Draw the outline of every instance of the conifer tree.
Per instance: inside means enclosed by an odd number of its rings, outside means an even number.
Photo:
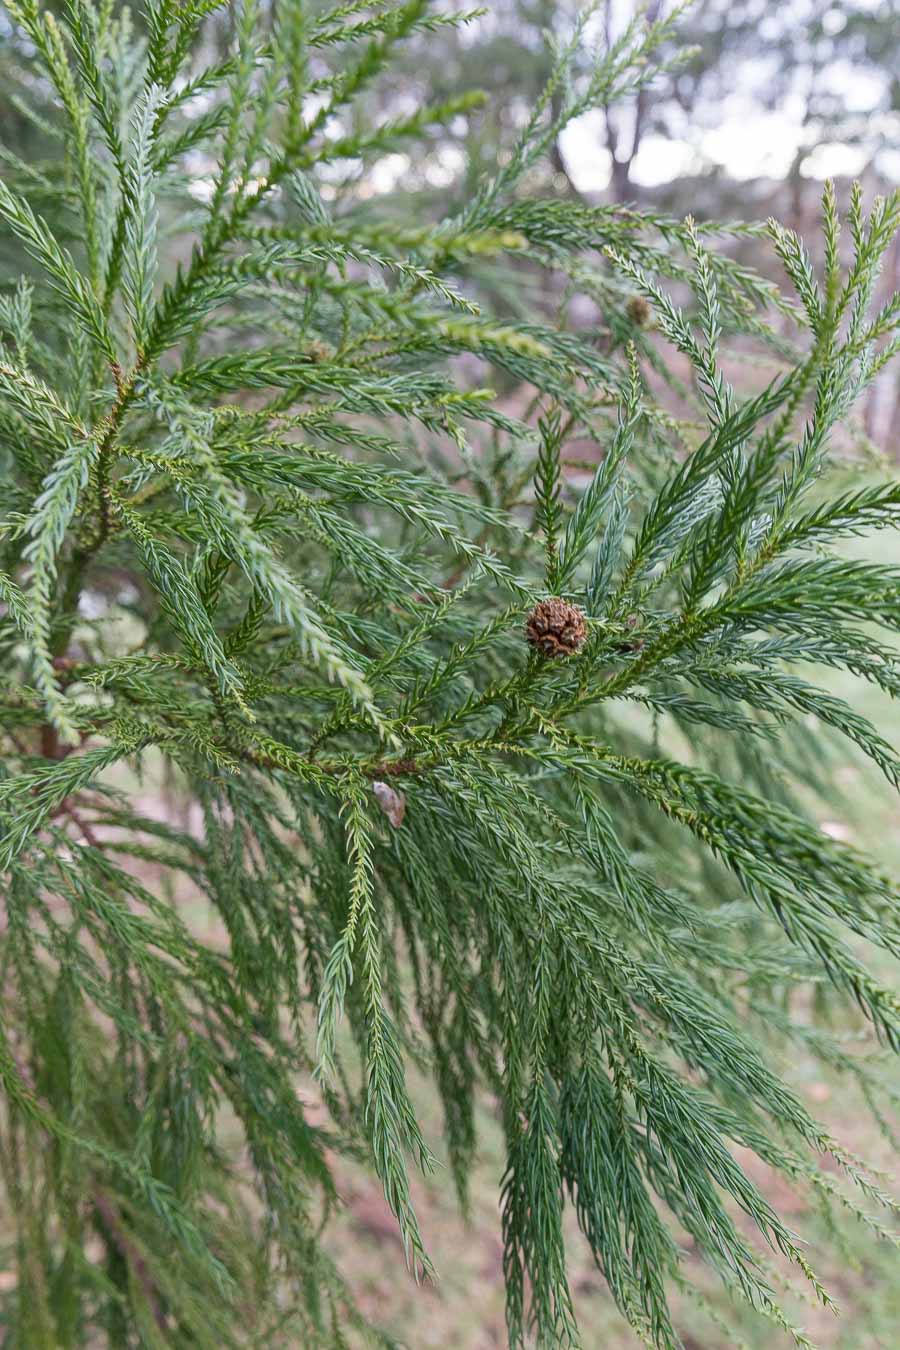
[[[406,1082],[412,1063],[431,1077],[442,1104],[449,1170],[465,1205],[479,1093],[495,1094],[506,1139],[502,1226],[510,1345],[578,1343],[561,1220],[570,1205],[637,1344],[679,1347],[667,1293],[687,1283],[682,1234],[727,1284],[800,1345],[810,1344],[782,1310],[764,1251],[782,1252],[827,1302],[801,1243],[736,1159],[739,1147],[822,1201],[888,1235],[893,1201],[863,1164],[820,1125],[772,1065],[797,1046],[857,1080],[877,1113],[891,1096],[890,1069],[796,1012],[798,998],[863,1012],[888,1058],[900,1043],[900,1005],[880,976],[900,950],[896,886],[809,816],[808,722],[849,740],[898,787],[900,759],[876,728],[826,688],[833,667],[899,693],[900,570],[847,558],[842,538],[899,521],[900,487],[894,480],[836,490],[827,470],[856,398],[899,347],[900,301],[869,313],[880,258],[900,221],[900,194],[866,207],[856,192],[843,227],[830,187],[824,199],[825,273],[817,277],[801,240],[774,223],[753,229],[784,263],[785,296],[727,257],[728,229],[527,195],[529,174],[571,119],[646,85],[674,21],[632,27],[581,82],[568,78],[577,27],[513,152],[451,218],[405,220],[353,190],[362,170],[477,106],[470,92],[372,126],[354,108],[404,42],[470,17],[415,0],[400,4],[236,4],[225,55],[203,39],[221,0],[149,0],[141,24],[105,0],[5,0],[48,157],[4,160],[0,205],[9,282],[0,297],[2,972],[0,1159],[16,1280],[0,1297],[11,1346],[329,1346],[391,1342],[363,1319],[322,1242],[340,1154],[367,1161],[380,1178],[414,1275],[430,1276],[429,1247],[411,1202],[410,1173],[433,1164]],[[491,314],[482,295],[536,280],[600,298],[607,326],[598,338],[536,314]],[[778,367],[764,388],[732,388],[719,349],[740,334]],[[586,486],[568,473],[573,441],[593,449]],[[225,936],[214,941],[185,900],[206,899]],[[185,806],[184,821],[156,809],[160,781]],[[790,343],[768,327],[775,312],[797,321]],[[661,376],[691,408],[676,416]]]

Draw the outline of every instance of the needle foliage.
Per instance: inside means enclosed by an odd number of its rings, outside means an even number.
[[[9,1346],[334,1346],[390,1340],[364,1320],[323,1239],[342,1155],[375,1169],[417,1277],[432,1270],[410,1177],[433,1164],[406,1081],[415,1064],[441,1097],[448,1167],[465,1205],[480,1094],[494,1095],[506,1138],[502,1226],[510,1345],[577,1345],[562,1226],[572,1210],[636,1342],[666,1350],[682,1345],[667,1296],[690,1283],[687,1245],[788,1338],[809,1345],[778,1302],[781,1258],[827,1302],[804,1247],[741,1163],[750,1154],[841,1216],[847,1210],[889,1239],[891,1198],[783,1080],[778,1063],[800,1053],[845,1071],[881,1115],[900,1029],[889,973],[900,949],[896,886],[806,814],[822,770],[809,738],[845,737],[898,787],[900,759],[875,726],[826,688],[828,669],[848,670],[897,695],[900,570],[847,558],[841,540],[900,520],[898,482],[833,487],[827,467],[847,435],[853,402],[899,347],[900,303],[869,312],[880,260],[900,220],[900,195],[865,206],[856,191],[844,221],[827,189],[821,275],[799,239],[777,225],[728,229],[528,194],[529,175],[570,120],[646,85],[674,23],[635,24],[576,81],[569,68],[591,25],[557,48],[550,82],[512,152],[449,216],[404,218],[373,185],[401,153],[427,155],[431,131],[477,114],[471,93],[433,105],[404,98],[380,125],[356,111],[400,47],[470,18],[421,1],[341,4],[150,0],[139,20],[104,0],[5,0],[6,44],[37,148],[27,161],[3,148],[0,387],[0,703],[3,902],[0,1163],[6,1194],[1,1319]],[[553,595],[583,611],[588,637],[578,654],[551,660],[524,641],[528,612]],[[764,239],[784,268],[785,294],[731,258],[728,245],[741,232]],[[873,1043],[859,1055],[813,1013],[867,1018]],[[754,354],[750,389],[731,386],[722,347]],[[600,305],[602,326],[587,331],[568,319],[573,296]]]

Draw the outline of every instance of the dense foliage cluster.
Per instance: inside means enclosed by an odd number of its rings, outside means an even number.
[[[900,1005],[876,973],[900,952],[896,888],[808,818],[808,721],[855,742],[897,787],[900,760],[872,724],[821,686],[824,667],[848,669],[897,695],[900,572],[835,552],[843,536],[898,522],[897,482],[828,489],[829,451],[856,398],[899,347],[900,301],[869,313],[879,261],[900,220],[900,195],[870,207],[854,194],[843,234],[832,189],[824,197],[825,275],[816,277],[801,240],[774,224],[764,228],[793,288],[789,299],[728,258],[728,230],[528,194],[529,175],[570,120],[646,85],[672,24],[635,25],[578,80],[569,77],[579,26],[512,152],[448,218],[408,220],[356,188],[371,165],[476,109],[470,92],[372,124],[354,111],[403,43],[468,18],[429,5],[243,0],[223,43],[219,0],[150,0],[140,22],[103,0],[5,1],[12,51],[38,150],[27,162],[3,148],[0,391],[0,702],[3,905],[0,1155],[17,1281],[0,1295],[10,1346],[334,1346],[374,1339],[322,1243],[338,1154],[371,1162],[418,1275],[431,1268],[411,1199],[409,1171],[433,1161],[405,1083],[412,1062],[436,1083],[451,1172],[465,1204],[479,1092],[498,1100],[507,1145],[502,1217],[510,1344],[576,1344],[561,1221],[570,1204],[621,1311],[646,1346],[678,1347],[666,1291],[684,1282],[683,1237],[760,1312],[808,1345],[781,1310],[765,1247],[786,1255],[826,1300],[799,1241],[736,1160],[736,1146],[881,1232],[882,1186],[813,1117],[772,1066],[794,1044],[857,1079],[876,1111],[885,1099],[880,1054],[858,1055],[799,1010],[808,1003],[858,1003],[888,1054],[900,1046]],[[719,359],[723,340],[755,353],[756,388],[736,392]],[[575,294],[602,305],[603,329],[581,332],[567,318]],[[198,894],[214,908],[223,940],[192,920]],[[537,280],[560,307],[521,312]],[[793,320],[794,338],[769,331],[773,313]],[[185,812],[161,812],[161,782]]]

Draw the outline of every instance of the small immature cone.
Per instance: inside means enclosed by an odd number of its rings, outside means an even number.
[[[372,785],[374,794],[380,807],[394,829],[398,829],[402,824],[406,809],[406,800],[404,795],[383,781],[375,781]]]
[[[640,652],[644,648],[645,644],[643,639],[639,638],[620,642],[613,646],[613,650],[619,654],[627,654]],[[628,615],[624,625],[625,629],[631,631],[638,627],[640,621],[638,615],[633,613]]]
[[[558,597],[552,597],[538,603],[531,612],[526,623],[525,634],[529,643],[544,655],[551,658],[575,655],[581,648],[586,638],[586,626],[583,613],[577,607]]]
[[[635,294],[628,300],[626,308],[628,316],[632,323],[641,328],[646,327],[651,320],[653,311],[649,302],[643,295]]]

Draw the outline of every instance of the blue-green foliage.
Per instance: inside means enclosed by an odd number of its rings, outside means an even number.
[[[900,1007],[864,953],[900,954],[897,887],[803,813],[816,772],[802,748],[812,720],[870,755],[895,790],[900,760],[875,726],[820,685],[824,667],[852,670],[897,695],[900,572],[833,553],[843,536],[899,522],[898,484],[831,490],[825,470],[856,398],[899,347],[900,303],[867,312],[880,259],[900,220],[900,194],[866,210],[855,192],[844,242],[832,189],[825,192],[823,277],[796,236],[770,225],[796,301],[728,257],[728,230],[526,194],[525,176],[571,119],[647,83],[673,22],[632,26],[577,86],[568,76],[580,24],[510,158],[449,219],[400,220],[353,188],[380,157],[477,108],[469,95],[374,126],[354,110],[400,44],[466,19],[417,0],[397,5],[236,4],[227,23],[220,0],[150,0],[140,23],[106,2],[6,0],[10,50],[29,73],[48,158],[28,165],[5,152],[0,210],[7,251],[21,266],[0,297],[0,699],[3,907],[0,1143],[17,1285],[0,1293],[3,1323],[15,1346],[344,1346],[368,1329],[320,1237],[336,1195],[331,1159],[342,1152],[376,1169],[415,1274],[431,1270],[408,1175],[433,1163],[405,1082],[409,1062],[433,1077],[445,1111],[445,1148],[464,1203],[481,1090],[499,1100],[507,1146],[502,1219],[510,1343],[577,1344],[561,1216],[570,1203],[616,1301],[641,1343],[679,1347],[666,1291],[685,1280],[679,1230],[734,1289],[796,1340],[758,1248],[782,1252],[827,1302],[802,1245],[734,1157],[737,1146],[878,1230],[890,1199],[772,1069],[773,1055],[797,1045],[854,1075],[875,1104],[883,1090],[879,1058],[851,1060],[836,1039],[785,1012],[805,990],[860,1008],[888,1053],[900,1044]],[[599,342],[544,313],[487,312],[483,300],[537,275],[548,290],[593,296],[605,314]],[[583,608],[589,637],[576,658],[542,659],[523,640],[527,612],[551,594]],[[719,352],[737,338],[765,349],[772,379],[749,393],[728,383]],[[223,940],[188,919],[197,895],[212,905]],[[194,823],[157,812],[160,774]],[[658,393],[676,361],[686,416]],[[797,321],[790,344],[768,332],[771,311]],[[628,317],[639,293],[656,314],[649,329]]]

